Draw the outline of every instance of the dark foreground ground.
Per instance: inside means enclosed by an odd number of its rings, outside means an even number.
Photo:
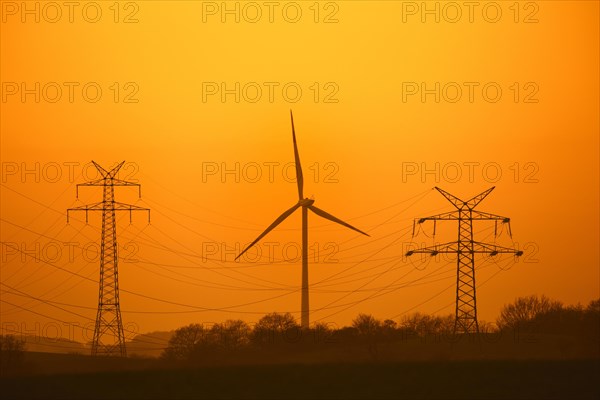
[[[390,363],[322,364],[303,364],[205,367],[190,369],[155,369],[69,374],[47,374],[5,378],[0,381],[0,398],[5,399],[32,399],[49,398],[72,399],[221,399],[225,398],[280,399],[330,398],[335,399],[502,399],[600,399],[600,364],[599,360],[541,361],[489,361],[441,361]]]

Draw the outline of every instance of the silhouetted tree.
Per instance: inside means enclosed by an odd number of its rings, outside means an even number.
[[[317,323],[313,324],[312,329],[316,331],[320,331],[329,332],[333,330],[329,323],[321,322],[315,322]]]
[[[213,326],[210,331],[210,344],[215,347],[226,350],[235,350],[248,345],[250,341],[251,328],[248,324],[241,320],[228,320],[224,322]]]
[[[298,326],[295,319],[291,313],[271,313],[264,316],[259,320],[255,326],[254,330],[268,329],[266,330],[283,331]]]
[[[382,322],[377,319],[371,315],[361,313],[353,320],[352,327],[356,329],[358,334],[362,336],[373,336],[380,332],[382,326]]]
[[[454,316],[450,315],[444,316],[434,316],[417,312],[416,313],[409,315],[403,317],[400,324],[400,328],[420,336],[452,333],[454,328]]]
[[[597,345],[600,341],[600,299],[596,299],[591,301],[585,310],[584,321],[584,335],[596,343],[596,348],[596,349],[600,348]]]
[[[317,344],[321,345],[331,343],[337,339],[333,336],[336,330],[329,324],[324,322],[318,322],[313,325],[311,329],[313,344]]]
[[[366,344],[368,351],[372,358],[376,360],[379,354],[378,344],[382,331],[382,322],[371,315],[360,313],[353,321],[352,328],[354,328],[358,334],[359,340]]]
[[[493,333],[498,331],[498,330],[494,323],[482,320],[478,320],[479,329],[480,333]]]
[[[162,354],[163,358],[179,360],[191,359],[200,349],[201,346],[207,342],[208,332],[199,324],[190,324],[190,325],[177,329],[169,341],[167,347]]]
[[[396,321],[389,319],[387,319],[383,321],[383,328],[387,330],[393,330],[397,329],[397,325],[398,325]]]
[[[279,342],[285,342],[300,336],[300,327],[291,313],[271,313],[262,317],[256,324],[252,333],[252,341],[255,343],[264,345],[265,344]]]
[[[24,341],[19,339],[13,335],[0,335],[0,373],[3,375],[8,375],[18,370],[23,364],[24,359],[25,343]]]
[[[539,297],[535,295],[524,297],[519,297],[512,303],[504,306],[497,320],[497,325],[501,330],[511,328],[530,326],[533,320],[545,314],[562,310],[562,303],[550,299],[543,295]]]
[[[595,299],[597,300],[592,300],[586,308],[586,311],[592,313],[600,314],[600,299]]]

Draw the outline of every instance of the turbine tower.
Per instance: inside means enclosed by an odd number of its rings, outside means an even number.
[[[369,237],[369,235],[347,223],[316,207],[313,199],[304,198],[303,193],[303,175],[297,145],[292,111],[290,111],[295,162],[298,193],[298,202],[280,216],[261,234],[236,257],[236,261],[240,257],[266,235],[299,208],[302,208],[302,280],[301,303],[301,327],[305,329],[309,329],[309,295],[308,272],[308,209],[321,217],[349,228]]]
[[[129,211],[131,220],[133,211],[148,211],[148,218],[150,218],[150,209],[114,201],[114,186],[137,186],[139,195],[141,198],[141,188],[139,184],[119,179],[115,176],[123,165],[124,161],[108,172],[93,160],[92,162],[102,177],[95,180],[77,185],[77,199],[80,186],[103,186],[103,202],[67,209],[67,224],[69,220],[69,212],[76,211],[86,211],[86,224],[88,220],[88,211],[102,211],[102,226],[100,264],[99,291],[98,307],[91,352],[92,356],[101,355],[111,355],[126,356],[125,339],[120,309],[118,275],[118,253],[115,211]]]
[[[457,274],[455,320],[454,333],[478,333],[479,329],[477,317],[475,275],[475,254],[487,254],[494,256],[500,253],[508,253],[520,256],[524,253],[518,250],[475,241],[473,235],[473,220],[495,220],[495,235],[498,221],[508,224],[508,232],[512,239],[512,233],[510,227],[510,218],[505,217],[485,212],[474,210],[476,206],[484,200],[495,189],[495,186],[475,196],[469,200],[464,201],[437,187],[434,187],[457,209],[453,211],[418,219],[419,225],[428,220],[434,220],[434,236],[435,234],[435,223],[439,220],[458,220],[458,241],[409,251],[405,255],[410,256],[415,253],[427,253],[434,256],[440,253],[457,253]]]

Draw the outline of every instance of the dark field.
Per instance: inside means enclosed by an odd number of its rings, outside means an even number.
[[[287,364],[205,367],[182,369],[155,369],[150,360],[131,360],[132,364],[124,366],[117,372],[89,372],[61,374],[41,374],[1,379],[1,395],[3,399],[15,398],[24,399],[52,398],[69,399],[121,399],[270,398],[324,398],[347,399],[357,398],[422,399],[534,399],[596,399],[600,398],[600,364],[598,360],[540,361],[459,361],[380,363],[311,364]]]

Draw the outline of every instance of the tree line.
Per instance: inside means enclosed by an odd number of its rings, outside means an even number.
[[[338,327],[332,324],[316,323],[309,329],[302,329],[291,313],[271,313],[262,317],[252,326],[242,320],[230,320],[211,325],[193,323],[170,332],[163,332],[169,342],[160,355],[161,362],[218,362],[229,360],[255,362],[259,360],[314,360],[327,358],[333,360],[361,358],[379,359],[396,352],[396,359],[412,352],[414,356],[426,353],[427,349],[418,345],[444,342],[451,345],[471,335],[454,335],[454,315],[431,315],[418,312],[403,316],[399,321],[378,319],[368,314],[358,314],[350,326]],[[525,338],[531,343],[531,338],[559,338],[553,342],[538,341],[539,352],[560,356],[571,347],[577,347],[576,356],[600,357],[600,299],[593,300],[587,305],[567,305],[543,296],[533,295],[519,298],[503,307],[495,323],[479,321],[480,337],[487,343],[499,343],[501,338]],[[23,362],[26,345],[24,339],[14,335],[0,335],[0,367],[5,371],[9,370]],[[561,350],[543,348],[557,342]],[[409,346],[398,346],[399,343],[409,343]],[[503,354],[502,348],[494,354]],[[134,348],[135,338],[130,344]],[[138,335],[142,339],[148,335]]]
[[[444,337],[451,341],[460,340],[460,335],[454,335],[454,315],[437,316],[417,312],[401,318],[399,322],[390,319],[380,320],[369,314],[359,314],[349,326],[340,328],[324,323],[316,323],[308,330],[302,329],[291,313],[273,313],[265,315],[252,327],[242,320],[230,320],[210,326],[191,324],[180,328],[175,331],[161,357],[167,360],[206,360],[217,354],[251,352],[255,350],[285,352],[316,350],[325,346],[362,346],[375,356],[381,344],[434,337]],[[600,339],[600,299],[591,301],[587,306],[578,305],[568,306],[544,296],[532,295],[518,298],[513,302],[504,306],[495,323],[479,322],[480,335],[496,338],[503,334],[513,338],[516,332],[520,335],[556,335],[570,337],[587,345],[595,346],[597,355]]]

